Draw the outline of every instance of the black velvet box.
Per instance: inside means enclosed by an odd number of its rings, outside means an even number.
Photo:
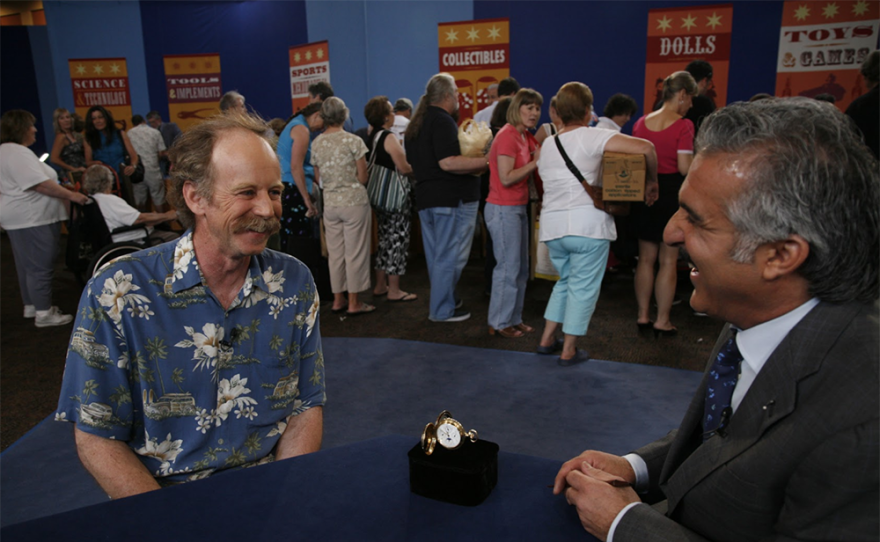
[[[466,441],[457,450],[448,450],[438,444],[431,456],[426,455],[418,442],[408,453],[410,481],[410,487],[412,492],[425,497],[458,505],[475,506],[483,502],[497,484],[498,445],[487,441],[479,440],[474,443]]]

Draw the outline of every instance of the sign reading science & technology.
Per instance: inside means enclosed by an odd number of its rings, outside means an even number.
[[[129,85],[126,58],[107,58],[103,59],[68,59],[75,107],[75,111],[84,118],[89,108],[93,106],[104,106],[113,116],[120,128],[124,128],[131,116]]]

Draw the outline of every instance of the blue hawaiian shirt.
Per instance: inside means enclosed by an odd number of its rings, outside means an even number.
[[[273,459],[272,450],[286,429],[288,418],[325,403],[324,365],[318,321],[319,298],[308,268],[293,257],[268,249],[251,259],[244,285],[227,311],[205,285],[192,244],[192,230],[179,239],[117,259],[93,277],[84,290],[70,342],[56,420],[75,422],[80,430],[107,438],[125,441],[145,465],[161,482],[177,482],[205,477],[218,470],[264,463]]]

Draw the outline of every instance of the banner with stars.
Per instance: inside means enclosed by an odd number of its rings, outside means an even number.
[[[72,84],[75,109],[76,113],[85,118],[89,108],[96,105],[103,106],[110,112],[118,128],[125,129],[128,125],[132,116],[126,58],[105,58],[103,59],[68,59]]]
[[[314,83],[322,81],[330,83],[329,52],[328,40],[288,48],[289,50],[290,78],[291,83],[292,109],[294,114],[309,103],[308,87]]]
[[[216,52],[207,54],[173,55],[163,55],[170,122],[175,122],[184,131],[219,112],[219,101],[223,95],[221,78],[220,57]]]
[[[503,79],[510,76],[509,67],[510,38],[508,18],[500,18],[446,23],[438,23],[439,53],[439,71],[449,73],[455,78],[458,89],[460,122],[470,119],[479,111],[490,105],[486,90],[490,85],[499,83]]]
[[[648,23],[647,56],[643,113],[651,112],[662,93],[664,79],[674,72],[683,70],[691,60],[701,59],[711,63],[714,74],[705,93],[719,107],[726,104],[729,66],[733,8],[732,4],[649,10]]]
[[[867,55],[877,48],[880,23],[880,2],[866,0],[852,1],[825,1],[821,2],[789,1],[784,2],[777,69],[776,95],[781,97],[798,96],[814,97],[820,94],[828,94],[834,97],[836,106],[843,110],[856,98],[868,90],[860,73],[860,65]]]

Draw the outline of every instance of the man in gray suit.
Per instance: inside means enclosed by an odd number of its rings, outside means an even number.
[[[692,308],[729,322],[679,429],[625,457],[590,450],[563,464],[553,489],[575,507],[586,530],[602,540],[631,541],[878,540],[880,503],[878,395],[880,344],[878,325],[878,268],[880,264],[880,175],[877,163],[845,117],[831,105],[809,99],[795,98],[728,105],[707,118],[698,136],[695,159],[680,193],[680,208],[663,232],[666,243],[683,247],[692,263]],[[731,373],[732,390],[718,424],[706,421],[720,389],[715,376],[725,359],[740,369]]]

